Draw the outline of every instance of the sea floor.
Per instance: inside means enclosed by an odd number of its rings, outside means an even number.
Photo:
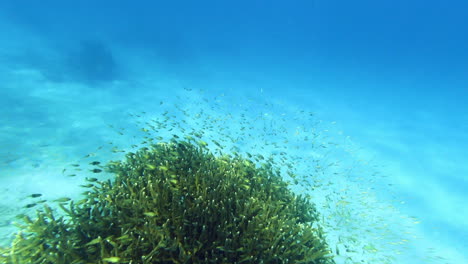
[[[204,137],[225,142],[227,151],[254,152],[264,155],[285,152],[297,165],[297,173],[310,174],[310,183],[316,185],[314,192],[310,194],[322,215],[322,223],[329,234],[329,243],[338,263],[454,263],[447,256],[463,257],[448,248],[438,249],[428,242],[418,225],[421,220],[400,211],[397,205],[403,201],[396,197],[385,173],[379,173],[381,164],[372,162],[359,152],[359,147],[331,120],[322,120],[311,108],[302,108],[276,94],[259,87],[245,90],[236,89],[236,82],[220,88],[221,83],[188,80],[172,75],[166,78],[144,75],[129,81],[116,81],[98,84],[50,81],[40,70],[32,68],[14,68],[3,71],[2,112],[0,116],[0,246],[8,246],[14,238],[16,215],[23,214],[34,215],[34,209],[41,207],[40,200],[51,202],[64,197],[79,199],[86,177],[96,176],[90,163],[94,161],[103,162],[123,158],[125,152],[141,144],[143,135],[141,129],[150,120],[162,120],[168,124],[156,134],[167,140],[174,133],[181,133],[174,124],[178,123],[190,129],[203,131]],[[97,177],[108,178],[113,176],[100,173]],[[295,191],[304,192],[302,186],[295,186]],[[30,198],[31,194],[41,194],[40,198]],[[318,172],[314,174],[310,171],[314,167]],[[265,142],[276,143],[269,147]],[[79,170],[72,164],[79,164]]]

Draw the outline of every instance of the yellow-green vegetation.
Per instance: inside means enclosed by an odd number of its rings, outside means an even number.
[[[169,142],[154,144],[126,154],[125,160],[109,162],[106,170],[116,175],[114,179],[105,181],[89,180],[84,199],[77,201],[66,201],[58,204],[64,212],[63,216],[55,213],[46,205],[38,211],[35,220],[23,215],[24,222],[11,247],[2,250],[0,260],[5,263],[52,263],[56,264],[87,263],[284,263],[334,263],[322,231],[317,224],[318,216],[313,203],[308,199],[293,192],[274,166],[270,162],[256,163],[238,154],[212,154],[204,144],[194,140],[184,141],[174,138]]]

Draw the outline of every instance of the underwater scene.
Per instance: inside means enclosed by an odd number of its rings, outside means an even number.
[[[218,0],[126,1],[2,0],[0,6],[0,263],[100,264],[115,263],[253,263],[376,264],[468,263],[468,15],[468,2],[460,0],[436,1],[249,0],[225,1]]]

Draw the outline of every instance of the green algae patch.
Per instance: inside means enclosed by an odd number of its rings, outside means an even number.
[[[0,263],[52,263],[56,264],[85,263],[289,263],[334,263],[323,232],[317,223],[318,214],[312,202],[307,198],[293,192],[272,163],[256,163],[240,155],[212,154],[204,144],[173,138],[170,142],[154,144],[126,154],[125,160],[109,162],[105,169],[116,176],[110,181],[90,181],[82,200],[58,204],[64,213],[58,215],[46,205],[39,209],[34,219],[25,218],[11,247],[0,250]]]

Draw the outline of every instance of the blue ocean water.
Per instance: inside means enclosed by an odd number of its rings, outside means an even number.
[[[197,95],[185,91],[193,89],[233,105],[245,105],[250,100],[278,106],[270,115],[297,110],[311,111],[330,127],[334,140],[352,142],[355,159],[369,160],[369,167],[385,177],[373,179],[375,187],[369,185],[369,190],[376,193],[376,206],[389,205],[399,213],[377,223],[382,225],[408,218],[413,224],[409,242],[399,240],[403,254],[392,252],[398,263],[468,263],[468,170],[466,149],[468,145],[468,85],[468,2],[455,0],[443,1],[369,1],[260,1],[111,1],[5,0],[0,3],[0,164],[3,195],[9,199],[36,189],[50,191],[42,178],[46,175],[53,178],[57,185],[53,191],[67,193],[70,182],[54,174],[65,162],[96,147],[96,143],[109,140],[103,131],[109,124],[126,122],[125,111],[150,111],[162,101],[190,100]],[[0,224],[8,233],[11,220],[3,219]],[[2,212],[15,211],[4,204]],[[254,110],[264,113],[260,105]],[[33,168],[35,176],[28,176]]]

